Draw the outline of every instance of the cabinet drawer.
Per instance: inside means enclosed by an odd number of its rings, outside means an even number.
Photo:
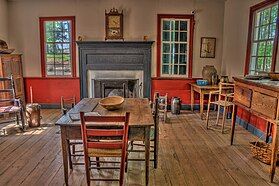
[[[272,119],[274,119],[276,118],[277,108],[277,99],[278,98],[274,97],[254,91],[253,93],[251,109],[259,113]]]
[[[239,86],[237,86],[235,87],[234,100],[243,105],[249,108],[250,108],[251,104],[252,94],[252,90],[250,89]]]

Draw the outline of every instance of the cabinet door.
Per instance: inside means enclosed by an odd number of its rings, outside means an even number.
[[[16,97],[20,96],[24,94],[23,79],[22,77],[15,77],[14,79],[15,91]]]
[[[11,64],[12,58],[8,57],[3,57],[2,60],[2,66],[3,76],[5,77],[9,77],[12,73]]]
[[[21,64],[21,60],[20,56],[14,56],[12,57],[11,66],[11,70],[13,75],[16,76],[22,76],[22,71],[21,67],[22,69]]]

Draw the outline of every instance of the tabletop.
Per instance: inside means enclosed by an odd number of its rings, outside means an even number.
[[[201,89],[219,89],[219,86],[217,85],[204,85],[200,86],[202,85],[198,85],[195,83],[191,83],[191,86],[200,88]]]
[[[76,126],[81,124],[79,117],[79,112],[94,112],[98,114],[103,116],[124,115],[126,111],[127,112],[130,112],[130,117],[129,126],[137,126],[141,127],[146,126],[153,126],[154,122],[151,109],[149,104],[149,100],[146,98],[125,98],[124,102],[120,109],[112,111],[109,111],[104,108],[100,105],[99,104],[100,98],[84,98],[71,109],[67,114],[62,116],[56,123],[56,125],[63,126]]]

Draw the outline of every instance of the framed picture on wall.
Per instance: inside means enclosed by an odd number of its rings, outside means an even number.
[[[210,37],[202,37],[201,39],[200,54],[200,58],[215,58],[216,41],[216,38]]]

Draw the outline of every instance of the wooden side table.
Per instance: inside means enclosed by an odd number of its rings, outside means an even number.
[[[200,94],[200,113],[201,119],[205,119],[203,118],[204,108],[204,95],[209,94],[211,90],[212,91],[219,90],[219,86],[217,85],[212,85],[200,86],[195,83],[191,83],[190,86],[191,84],[191,110],[194,111],[194,92],[196,92]]]

